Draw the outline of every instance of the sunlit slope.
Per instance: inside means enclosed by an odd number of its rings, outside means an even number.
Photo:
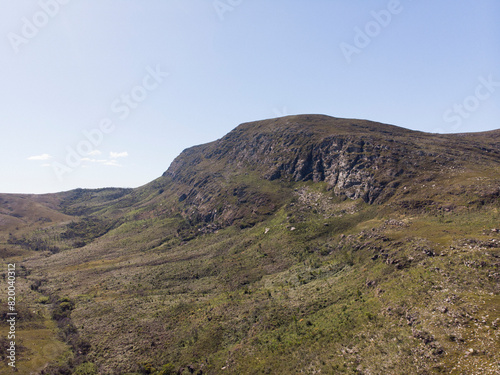
[[[24,290],[19,307],[28,311],[45,311],[53,321],[72,354],[52,362],[45,373],[155,374],[186,373],[220,374],[347,373],[379,374],[472,373],[496,374],[499,362],[500,208],[500,132],[448,135],[428,134],[363,120],[340,119],[319,115],[303,115],[242,124],[219,140],[184,150],[161,177],[137,189],[76,190],[48,197],[21,197],[58,214],[60,219],[12,232],[9,256],[25,268],[18,281]],[[41,319],[27,314],[26,327]],[[31,356],[21,353],[20,360],[28,366]],[[48,248],[33,248],[43,242]]]

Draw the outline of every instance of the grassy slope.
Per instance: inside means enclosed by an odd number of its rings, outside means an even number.
[[[71,316],[95,348],[89,359],[110,370],[129,371],[143,362],[149,362],[158,368],[163,364],[204,366],[205,373],[218,373],[222,367],[229,366],[234,373],[288,372],[295,373],[302,369],[345,372],[358,368],[377,373],[417,373],[432,369],[446,373],[474,373],[476,368],[493,369],[497,364],[498,342],[493,324],[499,310],[497,261],[499,237],[490,231],[498,220],[498,207],[455,214],[383,214],[360,202],[353,210],[351,202],[336,203],[339,214],[348,209],[342,218],[317,219],[301,212],[283,210],[266,222],[244,230],[230,228],[192,240],[180,246],[165,245],[151,249],[145,248],[150,232],[142,232],[138,242],[130,240],[117,248],[113,233],[94,246],[52,256],[42,263],[35,260],[30,264],[37,272],[33,277],[48,276],[47,292],[71,296],[78,306]],[[299,216],[291,223],[285,218],[291,214]],[[468,349],[474,349],[473,355],[465,356]]]
[[[431,136],[382,125],[359,122],[360,132],[390,133],[392,138],[408,139],[408,133],[419,137],[419,145],[432,155],[418,174],[402,184],[384,204],[372,205],[335,196],[325,182],[266,181],[250,170],[223,176],[223,182],[211,182],[225,204],[239,208],[231,213],[235,226],[215,225],[217,217],[190,223],[189,204],[178,199],[189,184],[173,183],[169,175],[133,192],[75,192],[65,195],[65,211],[95,214],[107,230],[84,239],[89,243],[84,247],[65,250],[55,254],[24,251],[22,264],[32,272],[19,282],[39,286],[26,297],[26,306],[44,309],[45,304],[33,302],[44,296],[58,296],[55,306],[66,296],[75,304],[70,316],[82,339],[90,343],[92,350],[84,360],[95,363],[102,373],[147,373],[152,368],[176,369],[190,365],[206,374],[309,373],[457,373],[495,373],[498,369],[499,277],[500,235],[496,230],[499,220],[497,189],[500,173],[496,156],[498,132],[468,136]],[[272,130],[273,121],[241,126],[227,137],[252,136]],[[461,162],[435,169],[433,161],[451,141],[456,146],[450,153]],[[315,134],[332,132],[324,118],[312,117],[309,122],[318,121]],[[221,173],[226,169],[204,162],[193,170]],[[335,122],[336,132],[352,133],[351,120]],[[205,152],[217,151],[216,143],[203,146]],[[258,212],[253,202],[266,202]],[[52,230],[62,234],[66,227]]]

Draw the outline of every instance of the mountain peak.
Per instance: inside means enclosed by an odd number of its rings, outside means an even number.
[[[306,114],[302,115],[291,115],[282,117],[243,123],[232,131],[240,131],[266,133],[273,133],[282,131],[293,132],[309,131],[320,134],[327,134],[331,135],[336,134],[368,134],[376,132],[381,132],[398,134],[421,133],[399,127],[366,120],[340,118],[318,114]]]
[[[248,180],[247,176],[253,176],[255,186],[266,181],[282,184],[312,181],[326,183],[326,188],[338,196],[353,199],[361,199],[370,204],[387,202],[395,195],[409,193],[401,190],[403,186],[414,184],[415,179],[428,180],[444,179],[460,170],[464,170],[478,163],[485,167],[491,167],[500,160],[499,148],[487,143],[493,138],[480,134],[473,136],[439,135],[415,131],[391,125],[364,120],[344,119],[321,115],[296,115],[243,123],[217,141],[187,149],[176,158],[163,176],[174,184],[185,205],[197,207],[192,211],[206,218],[217,209],[220,215],[229,196],[225,187],[236,181]],[[250,198],[245,202],[257,209],[259,198]],[[249,182],[238,184],[248,186]]]

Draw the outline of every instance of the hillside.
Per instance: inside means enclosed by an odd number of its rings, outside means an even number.
[[[343,374],[495,374],[499,372],[500,274],[500,130],[482,133],[441,135],[424,133],[364,120],[341,119],[320,115],[299,115],[242,124],[221,139],[184,150],[161,177],[137,189],[78,190],[40,196],[0,195],[0,247],[4,263],[16,262],[18,273],[18,367],[22,373],[69,374]],[[9,373],[6,364],[0,373]]]

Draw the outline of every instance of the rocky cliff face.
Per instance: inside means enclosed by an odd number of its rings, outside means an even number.
[[[285,142],[277,144],[273,137],[257,137],[242,145],[240,149],[235,151],[234,159],[238,161],[238,166],[256,164],[262,167],[261,172],[264,178],[271,180],[282,179],[296,181],[306,181],[311,180],[316,182],[325,181],[329,187],[338,195],[343,195],[353,199],[361,198],[368,202],[373,203],[380,195],[384,188],[399,172],[397,156],[387,146],[377,144],[371,140],[366,140],[350,136],[341,135],[326,137],[318,141],[309,142],[296,146],[294,137],[290,136]],[[381,178],[379,171],[382,171],[385,178]]]
[[[339,119],[321,115],[302,115],[242,124],[218,141],[185,150],[163,175],[176,186],[179,198],[192,214],[210,221],[216,218],[224,218],[229,222],[249,213],[241,207],[250,206],[249,211],[258,212],[265,205],[280,205],[279,197],[285,195],[285,191],[280,191],[279,183],[290,183],[307,181],[324,182],[335,195],[352,199],[361,199],[370,204],[385,203],[404,186],[409,186],[462,172],[478,161],[498,167],[500,159],[500,150],[497,131],[482,135],[442,135],[422,133],[384,124],[360,120]],[[262,181],[276,182],[277,198],[259,188]],[[254,190],[245,175],[257,176]],[[231,205],[232,195],[241,198]],[[232,191],[226,191],[227,185],[236,186]]]

